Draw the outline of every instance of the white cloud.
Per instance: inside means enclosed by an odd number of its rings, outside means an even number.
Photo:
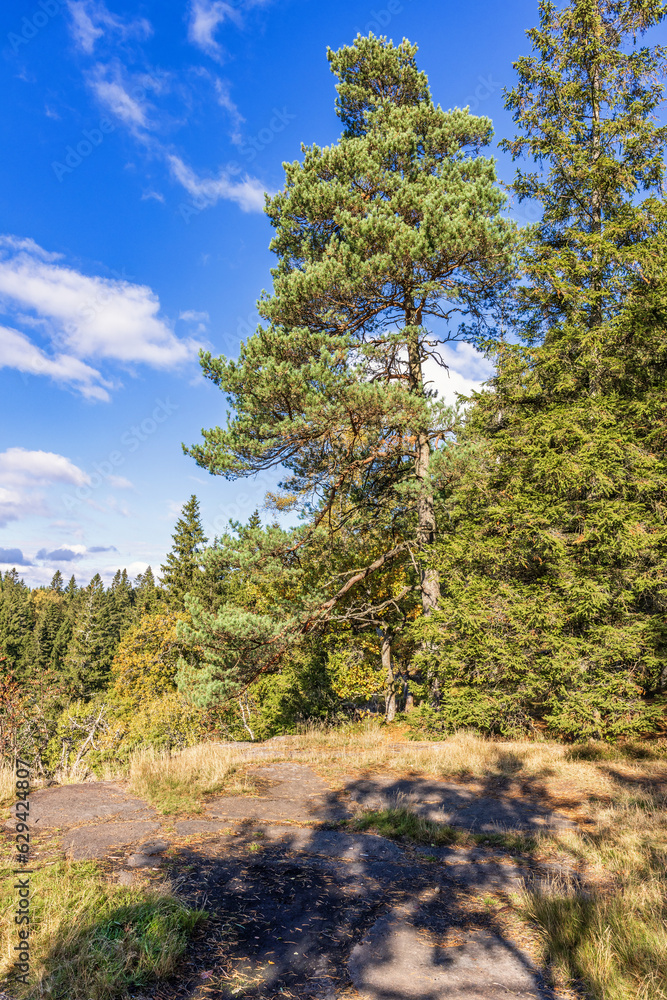
[[[241,11],[262,5],[269,0],[236,0],[232,3],[228,3],[223,0],[191,0],[189,10],[188,39],[192,43],[217,60],[221,60],[222,50],[215,37],[218,28],[227,20],[232,21],[238,25],[241,23]]]
[[[68,8],[70,15],[70,31],[75,42],[81,50],[87,54],[92,54],[98,39],[102,38],[107,32],[116,34],[125,40],[130,37],[147,38],[152,32],[152,27],[146,19],[142,18],[126,21],[111,13],[101,0],[68,0]]]
[[[232,128],[231,139],[235,144],[239,144],[242,139],[240,127],[245,120],[241,114],[237,106],[231,97],[228,83],[216,77],[214,81],[215,91],[219,105],[229,113],[232,123]]]
[[[238,21],[238,12],[229,4],[221,0],[192,0],[190,7],[190,19],[188,29],[188,38],[195,45],[213,57],[219,59],[221,55],[221,49],[214,36],[219,26],[227,19]]]
[[[165,197],[160,193],[152,190],[148,190],[142,193],[141,200],[155,200],[161,203],[165,203]]]
[[[102,358],[124,363],[144,363],[160,369],[178,368],[195,357],[200,345],[191,338],[179,339],[160,313],[160,300],[149,287],[124,280],[85,275],[70,267],[29,240],[0,236],[0,310],[10,314],[17,324],[23,312],[30,311],[21,325],[41,329],[56,348],[52,357],[33,344],[27,335],[7,326],[0,330],[0,364],[35,374],[43,374],[72,386],[89,398],[105,399],[113,385],[81,359]]]
[[[208,322],[210,318],[207,311],[185,310],[179,314],[179,319],[188,322]]]
[[[429,358],[424,366],[425,380],[429,382],[429,388],[437,390],[439,398],[451,405],[457,403],[457,393],[466,396],[483,388],[483,382],[490,378],[493,372],[493,364],[470,344],[463,342],[440,344],[438,352],[448,367],[446,370],[433,359]]]
[[[42,451],[31,451],[17,447],[13,447],[0,454],[0,507],[0,528],[8,523],[30,515],[43,515],[48,513],[48,508],[41,488],[59,483],[66,483],[77,487],[86,485],[90,480],[90,476],[64,456],[55,453]]]
[[[0,454],[0,479],[6,485],[17,487],[34,486],[41,486],[54,483],[67,483],[77,486],[87,485],[90,479],[89,475],[64,456],[53,452],[33,451],[18,447],[13,447]]]
[[[137,98],[130,95],[125,89],[122,83],[117,80],[108,80],[101,77],[92,81],[91,85],[100,102],[105,105],[112,114],[128,125],[146,128],[148,124],[147,113],[146,109]]]
[[[201,178],[175,154],[169,154],[167,158],[174,179],[178,181],[193,198],[197,207],[207,207],[215,204],[222,199],[235,201],[244,212],[263,211],[265,188],[259,180],[247,175],[240,181],[233,181],[228,172],[221,170],[217,178]]]
[[[47,376],[59,383],[71,386],[80,392],[85,398],[106,401],[110,399],[107,389],[111,387],[111,383],[104,379],[97,370],[74,357],[61,353],[50,356],[30,341],[26,335],[8,327],[0,325],[0,367],[13,368],[26,374]]]

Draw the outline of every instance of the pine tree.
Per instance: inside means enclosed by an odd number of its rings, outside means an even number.
[[[367,525],[392,520],[392,511],[407,511],[408,535],[381,555],[383,569],[395,560],[421,559],[418,584],[424,614],[436,606],[440,582],[426,555],[437,533],[431,467],[453,418],[427,386],[424,365],[437,358],[439,340],[463,336],[456,323],[465,319],[478,335],[511,260],[512,229],[499,215],[503,202],[492,161],[477,154],[491,138],[491,122],[460,110],[446,112],[432,102],[425,74],[416,69],[416,47],[405,41],[398,46],[372,35],[327,56],[338,82],[337,113],[345,129],[339,142],[325,148],[305,147],[303,161],[286,165],[286,186],[266,207],[276,234],[270,246],[277,256],[273,295],[262,297],[258,311],[267,322],[241,349],[238,362],[202,354],[203,373],[227,393],[236,413],[226,427],[204,432],[204,442],[188,451],[208,471],[235,479],[281,464],[292,473],[284,485],[282,506],[311,510],[314,522],[339,527],[338,516],[363,515]],[[433,334],[428,322],[450,332]]]
[[[197,592],[201,582],[202,572],[202,552],[208,539],[204,534],[197,497],[193,494],[183,507],[172,536],[173,542],[172,550],[167,556],[166,563],[161,566],[162,588],[165,592],[167,603],[176,610],[183,610],[185,594]]]
[[[60,570],[56,570],[50,584],[50,589],[54,591],[59,594],[64,592],[64,584],[62,575]]]
[[[519,85],[507,96],[520,132],[505,148],[538,161],[534,173],[518,172],[514,190],[543,204],[543,221],[529,234],[516,310],[526,346],[499,345],[493,391],[478,396],[466,429],[478,460],[461,482],[450,505],[451,530],[439,557],[452,570],[437,621],[419,631],[434,651],[429,667],[440,677],[444,704],[453,719],[458,711],[447,691],[453,685],[468,698],[469,712],[501,732],[524,728],[537,718],[567,737],[614,737],[651,728],[651,714],[641,696],[657,692],[666,662],[667,540],[664,513],[667,497],[667,468],[665,464],[667,322],[665,206],[657,196],[664,177],[663,148],[667,133],[651,119],[662,95],[663,50],[636,47],[636,35],[664,18],[664,6],[650,2],[572,0],[564,9],[542,2],[540,27],[529,33],[536,54],[518,61]]]

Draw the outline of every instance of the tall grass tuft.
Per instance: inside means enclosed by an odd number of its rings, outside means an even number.
[[[130,788],[134,793],[148,801],[164,814],[201,812],[205,795],[223,791],[227,794],[246,794],[254,789],[254,784],[240,772],[239,766],[243,759],[235,747],[209,743],[202,743],[182,751],[175,755],[145,751],[136,754],[131,758],[129,768]]]
[[[127,995],[128,990],[172,973],[194,930],[205,918],[203,911],[190,909],[177,899],[167,884],[155,889],[115,886],[108,883],[94,862],[70,864],[59,862],[31,875],[31,982],[27,985],[12,980],[10,989],[17,1000],[34,1000],[45,996],[66,997],[70,1000],[116,1000]],[[2,937],[6,941],[3,974],[10,973],[12,948],[16,942],[13,920],[13,879],[6,879],[0,898],[2,917]]]

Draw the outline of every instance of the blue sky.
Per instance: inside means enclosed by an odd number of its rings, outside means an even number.
[[[234,483],[207,474],[181,453],[181,444],[198,441],[200,429],[224,422],[225,397],[200,375],[196,354],[200,346],[233,356],[256,325],[255,300],[269,282],[271,227],[262,212],[264,191],[278,191],[283,179],[282,162],[300,156],[300,142],[328,144],[340,135],[326,53],[371,30],[419,44],[418,64],[428,74],[434,99],[445,107],[466,106],[493,119],[498,139],[513,132],[501,90],[513,83],[512,61],[529,50],[523,31],[536,22],[536,3],[518,0],[508,4],[387,0],[317,4],[311,0],[167,0],[131,4],[115,0],[21,0],[0,10],[2,92],[0,192],[0,571],[16,564],[30,585],[48,582],[56,568],[84,583],[98,570],[107,582],[119,566],[134,574],[163,561],[179,508],[192,492],[199,496],[207,535],[223,532],[230,517],[245,521],[277,477]],[[445,394],[466,390],[488,374],[484,363],[470,347],[447,348],[451,372],[440,384]],[[500,176],[510,180],[513,167],[498,153]]]

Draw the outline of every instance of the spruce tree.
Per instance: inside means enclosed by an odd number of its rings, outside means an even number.
[[[30,590],[21,578],[15,568],[6,572],[1,582],[0,601],[0,656],[4,656],[3,671],[12,674],[16,680],[26,680],[32,672],[31,654],[32,650],[32,633],[35,621],[34,609],[30,597]]]
[[[409,531],[400,544],[384,551],[382,567],[396,560],[421,562],[418,583],[423,610],[427,615],[438,602],[438,573],[428,564],[428,549],[437,534],[431,466],[451,425],[451,413],[435,399],[425,377],[425,363],[438,359],[438,343],[461,336],[480,333],[511,259],[512,229],[499,215],[504,201],[497,185],[493,161],[478,154],[491,138],[491,123],[464,110],[444,111],[432,101],[426,76],[415,66],[416,47],[404,40],[399,46],[372,35],[327,55],[338,86],[337,112],[345,131],[330,147],[305,146],[303,160],[286,165],[286,188],[267,203],[267,213],[276,231],[271,247],[279,260],[272,273],[274,291],[257,305],[266,324],[242,346],[238,362],[202,354],[203,373],[227,394],[235,413],[226,427],[204,432],[204,442],[187,450],[208,471],[235,479],[278,465],[289,470],[281,505],[314,511],[313,521],[337,527],[340,511],[362,513],[368,526],[397,508],[408,511]]]
[[[111,600],[105,589],[101,577],[97,573],[81,593],[72,626],[72,632],[63,666],[63,678],[71,697],[86,698],[103,688],[108,680],[110,668],[118,641],[111,613]]]
[[[202,573],[202,553],[205,545],[208,540],[204,533],[201,521],[198,498],[193,494],[182,509],[181,516],[177,522],[172,536],[173,542],[172,550],[167,555],[166,563],[161,566],[161,583],[169,606],[176,610],[183,610],[185,594],[196,593],[201,583]]]
[[[149,565],[144,572],[139,574],[136,579],[134,588],[135,592],[135,619],[137,620],[145,614],[153,614],[158,608],[160,600],[160,592],[156,585],[154,576],[151,568]]]
[[[636,36],[664,18],[664,6],[650,2],[572,0],[564,9],[542,2],[540,27],[529,33],[535,53],[518,61],[519,85],[506,96],[520,133],[504,145],[516,156],[527,155],[537,161],[534,171],[518,170],[515,193],[541,202],[544,218],[529,234],[516,304],[524,345],[499,344],[493,391],[478,395],[465,431],[478,459],[449,499],[451,533],[443,542],[439,559],[452,570],[437,621],[418,630],[434,651],[428,667],[441,679],[441,704],[460,725],[461,715],[448,689],[467,699],[470,716],[506,733],[530,726],[535,718],[567,737],[614,737],[650,728],[656,706],[649,710],[643,696],[657,693],[666,661],[667,537],[664,514],[667,501],[665,447],[667,326],[665,208],[659,196],[664,174],[663,148],[667,132],[652,119],[662,96],[663,50],[637,47]]]
[[[60,570],[56,570],[49,585],[50,589],[54,591],[59,594],[63,593],[64,589],[64,583],[62,574]]]

